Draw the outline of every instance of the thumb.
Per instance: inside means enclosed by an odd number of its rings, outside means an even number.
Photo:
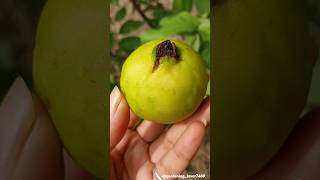
[[[61,179],[63,176],[63,164],[61,150],[61,145],[55,130],[46,112],[46,111],[37,98],[33,98],[22,78],[18,77],[10,89],[0,107],[0,170],[1,178],[6,179],[32,179],[36,180],[41,179]]]
[[[119,90],[117,86],[115,86],[110,95],[110,149],[112,150],[120,141],[124,135],[127,129],[129,123],[130,113],[129,107],[124,97]]]

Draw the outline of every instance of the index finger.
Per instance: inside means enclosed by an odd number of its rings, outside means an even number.
[[[110,149],[112,150],[120,141],[123,137],[128,127],[130,116],[130,112],[129,107],[124,97],[116,86],[113,90],[110,95]]]

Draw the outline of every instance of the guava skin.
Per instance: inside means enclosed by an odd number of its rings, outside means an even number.
[[[213,76],[214,90],[212,95],[214,99],[213,108],[213,145],[212,152],[213,176],[215,180],[240,180],[245,179],[257,172],[275,155],[296,123],[303,110],[308,93],[314,60],[317,56],[316,49],[308,31],[307,19],[303,13],[306,11],[302,1],[282,0],[220,0],[213,8],[213,32],[214,36],[213,55]]]
[[[135,114],[144,119],[155,122],[165,124],[175,123],[184,119],[193,113],[197,108],[199,106],[205,95],[209,77],[207,73],[202,58],[190,47],[180,41],[174,40],[169,40],[174,43],[178,51],[179,57],[178,59],[166,56],[160,58],[159,66],[154,69],[156,57],[155,48],[166,39],[158,39],[146,43],[142,45],[129,55],[122,67],[120,82],[120,86],[130,107]]]
[[[42,12],[38,26],[35,45],[33,63],[33,71],[34,85],[37,93],[45,104],[47,108],[66,150],[79,165],[98,177],[102,178],[106,178],[106,172],[108,165],[107,141],[108,123],[108,82],[106,77],[107,65],[107,25],[106,20],[107,4],[105,0],[94,0],[90,1],[78,0],[49,0]]]

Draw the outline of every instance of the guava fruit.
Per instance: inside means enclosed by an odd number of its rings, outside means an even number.
[[[37,30],[33,62],[33,73],[35,89],[44,102],[55,125],[65,147],[74,160],[83,167],[100,178],[106,177],[108,158],[107,152],[108,132],[108,111],[107,104],[108,106],[107,55],[107,1],[103,0],[94,0],[90,1],[80,0],[49,0],[45,6],[41,15]]]
[[[161,39],[148,42],[142,45],[129,55],[122,67],[120,82],[120,86],[130,107],[135,114],[144,119],[165,124],[174,123],[182,120],[192,114],[200,104],[205,95],[209,77],[207,73],[202,59],[191,47],[177,40],[165,40]]]
[[[314,60],[316,56],[315,46],[309,34],[303,1],[293,0],[218,0],[213,7],[213,84],[213,130],[213,147],[212,152],[213,176],[215,180],[231,180],[244,179],[260,170],[278,150],[296,123],[304,107],[309,87]]]

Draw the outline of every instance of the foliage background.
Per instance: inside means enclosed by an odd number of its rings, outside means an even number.
[[[312,81],[308,99],[306,107],[307,110],[311,109],[315,107],[319,107],[320,105],[320,55],[318,57],[317,62],[314,68]],[[320,46],[320,0],[308,0],[309,10],[310,26],[310,30],[313,37],[319,48]],[[320,54],[320,49],[319,49],[318,53]]]
[[[170,37],[181,40],[193,47],[202,57],[206,65],[209,73],[210,71],[210,0],[145,0],[113,0],[110,6],[111,31],[110,35],[111,61],[110,90],[117,84],[119,87],[119,82],[121,67],[127,56],[135,49],[143,43],[158,38],[168,38]],[[197,155],[193,160],[184,173],[191,174],[206,174],[206,179],[210,179],[210,145],[209,134],[208,132],[205,141],[202,145]],[[209,95],[209,88],[207,92]]]
[[[112,68],[110,80],[110,88],[119,83],[119,78],[121,66],[128,55],[141,44],[152,39],[173,37],[182,40],[193,47],[198,52],[199,52],[205,61],[209,71],[210,65],[210,13],[210,0],[164,0],[160,1],[146,0],[113,0],[110,7],[111,27],[110,40],[111,54]]]
[[[31,89],[32,87],[32,75],[31,70],[33,50],[36,30],[36,28],[41,11],[46,1],[47,0],[30,0],[26,1],[22,0],[1,0],[0,3],[0,102],[10,86],[13,81],[18,75],[22,76]]]

